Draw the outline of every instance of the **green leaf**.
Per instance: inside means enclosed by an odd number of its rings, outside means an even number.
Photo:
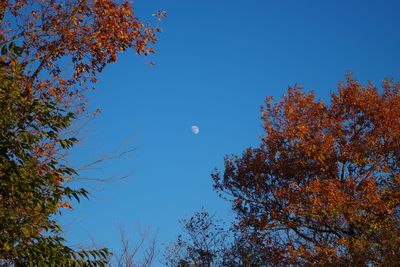
[[[6,45],[3,45],[1,50],[1,54],[3,55],[7,54],[8,50]]]

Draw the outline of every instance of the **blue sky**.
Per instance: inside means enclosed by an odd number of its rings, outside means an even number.
[[[324,99],[336,88],[337,82],[344,79],[347,71],[364,84],[369,80],[379,85],[385,77],[400,78],[399,1],[328,1],[294,0],[280,1],[260,0],[256,1],[166,0],[136,0],[135,4],[138,15],[144,20],[154,20],[150,15],[161,8],[167,10],[168,16],[161,24],[164,31],[160,36],[156,54],[147,60],[157,63],[152,69],[146,65],[146,59],[127,53],[121,56],[116,64],[109,66],[100,77],[97,90],[88,94],[91,109],[101,108],[102,112],[82,133],[82,141],[71,154],[71,160],[77,164],[93,161],[99,157],[134,148],[133,152],[123,159],[104,163],[99,170],[91,170],[81,175],[93,177],[118,177],[131,172],[130,177],[122,181],[88,185],[92,195],[90,201],[84,201],[71,212],[66,212],[62,222],[66,225],[68,239],[74,244],[89,244],[93,238],[98,244],[117,249],[119,242],[119,225],[123,226],[134,240],[139,230],[150,226],[157,232],[160,245],[173,240],[180,232],[179,220],[204,207],[219,217],[229,220],[231,216],[228,203],[218,197],[212,189],[210,174],[215,167],[221,169],[224,155],[241,153],[246,147],[257,145],[262,131],[259,110],[266,96],[273,95],[277,100],[286,91],[288,86],[297,83]],[[195,135],[190,131],[193,124],[200,126],[200,134]]]

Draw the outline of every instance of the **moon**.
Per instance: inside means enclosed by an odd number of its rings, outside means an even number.
[[[200,130],[200,128],[198,126],[194,125],[191,127],[191,129],[194,135],[195,133],[195,135],[199,134]]]

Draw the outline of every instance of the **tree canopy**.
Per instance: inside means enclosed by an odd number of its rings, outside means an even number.
[[[281,101],[276,103],[268,96],[262,109],[265,134],[258,147],[246,149],[241,156],[226,157],[224,172],[213,172],[215,189],[230,199],[237,219],[234,227],[257,252],[265,266],[288,265],[346,265],[359,266],[396,264],[400,258],[400,219],[399,215],[400,193],[400,84],[386,79],[380,90],[370,83],[365,87],[348,76],[346,83],[340,83],[337,92],[331,94],[329,105],[316,99],[313,92],[307,93],[299,86],[291,87]]]
[[[156,41],[156,32],[160,30],[144,24],[135,16],[132,5],[128,1],[123,2],[108,0],[79,0],[65,1],[15,0],[13,1],[2,1],[0,5],[0,44],[7,44],[13,42],[18,43],[21,49],[20,63],[25,66],[24,71],[26,77],[25,93],[29,95],[41,93],[46,93],[64,103],[73,96],[75,101],[82,97],[80,93],[90,84],[95,83],[97,74],[103,70],[106,65],[116,61],[118,53],[130,49],[134,49],[136,53],[146,55],[155,51],[150,45]]]
[[[231,229],[225,230],[205,211],[201,211],[188,220],[183,221],[185,234],[178,237],[177,241],[165,251],[169,266],[368,266],[375,265],[394,266],[400,259],[399,240],[400,222],[399,211],[400,197],[399,193],[400,171],[400,84],[386,79],[379,90],[370,83],[365,87],[348,76],[346,83],[340,83],[337,92],[331,94],[329,104],[316,99],[313,92],[307,93],[299,86],[291,87],[281,101],[275,102],[269,96],[261,110],[265,133],[258,147],[246,149],[241,156],[234,155],[225,158],[224,172],[215,171],[212,175],[215,189],[231,203],[236,216]]]
[[[0,264],[6,266],[105,266],[109,257],[108,249],[88,250],[76,250],[66,245],[61,228],[56,219],[62,208],[71,208],[70,199],[80,200],[82,196],[87,198],[88,192],[82,188],[70,188],[69,179],[78,173],[65,162],[65,153],[78,140],[73,136],[68,136],[66,131],[85,107],[84,90],[95,85],[97,74],[108,64],[117,61],[117,53],[132,48],[139,54],[146,55],[155,51],[149,46],[156,41],[156,29],[142,23],[134,14],[130,3],[107,0],[42,1],[38,0],[16,0],[14,1],[1,1],[0,6],[0,213]]]

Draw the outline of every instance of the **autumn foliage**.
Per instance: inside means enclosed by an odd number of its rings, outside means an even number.
[[[223,173],[217,172],[213,174],[216,189],[230,198],[237,218],[235,229],[244,236],[266,265],[299,265],[322,266],[330,265],[351,266],[381,265],[392,266],[397,265],[400,259],[400,94],[400,85],[387,79],[380,90],[371,84],[365,87],[348,76],[346,83],[340,83],[337,92],[331,94],[329,105],[317,99],[313,92],[307,93],[299,86],[291,87],[280,102],[274,102],[272,98],[267,98],[262,111],[265,133],[258,148],[248,148],[240,157],[233,156],[225,158],[225,169]]]
[[[135,15],[130,2],[119,2],[111,0],[70,0],[66,1],[18,0],[0,1],[0,207],[0,266],[106,266],[110,256],[108,249],[84,250],[76,250],[66,245],[61,227],[56,220],[62,209],[72,207],[71,200],[79,201],[81,197],[87,197],[88,192],[82,188],[72,188],[69,182],[78,175],[65,159],[65,152],[77,142],[76,137],[68,132],[70,125],[85,109],[86,104],[84,93],[87,88],[94,87],[97,75],[109,64],[116,61],[118,53],[132,48],[138,55],[146,55],[155,51],[150,45],[155,42],[157,29],[144,24]]]
[[[138,54],[146,55],[155,51],[150,45],[156,41],[155,32],[160,30],[144,24],[135,16],[133,8],[129,2],[118,3],[112,0],[80,0],[64,1],[17,0],[13,1],[0,1],[0,22],[2,26],[0,30],[0,43],[4,44],[14,42],[21,46],[23,52],[20,63],[26,67],[27,84],[26,88],[27,94],[36,94],[41,91],[50,94],[62,102],[73,96],[83,96],[78,94],[90,83],[96,82],[96,76],[108,64],[116,61],[118,53],[131,48]]]

